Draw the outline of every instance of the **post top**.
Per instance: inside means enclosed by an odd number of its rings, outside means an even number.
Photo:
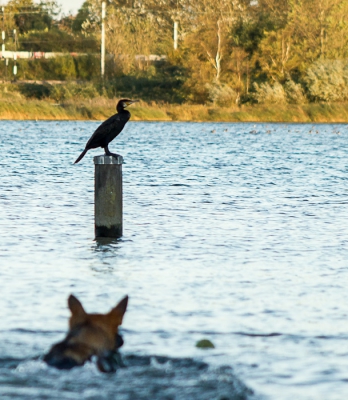
[[[94,164],[98,165],[103,164],[111,164],[118,165],[123,164],[123,157],[120,155],[111,156],[105,155],[94,156]]]

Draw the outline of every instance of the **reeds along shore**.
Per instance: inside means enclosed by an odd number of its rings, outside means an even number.
[[[133,106],[131,112],[133,121],[184,121],[207,122],[211,121],[222,122],[273,122],[332,123],[336,122],[341,123],[348,122],[348,103],[335,103],[331,104],[323,103],[314,103],[302,105],[261,105],[234,107],[220,107],[212,105],[191,105],[187,104],[179,105],[140,102],[137,106]],[[67,100],[60,103],[50,100],[34,100],[18,97],[7,98],[1,97],[0,102],[0,119],[5,120],[103,120],[115,113],[116,99],[97,98],[88,100]]]

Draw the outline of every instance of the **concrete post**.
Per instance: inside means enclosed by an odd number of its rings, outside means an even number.
[[[177,50],[178,46],[178,21],[174,21],[174,36],[173,34],[174,40],[174,50]]]
[[[95,171],[95,237],[104,237],[117,238],[122,236],[123,226],[123,212],[122,189],[122,169],[123,157],[121,156],[116,157],[112,156],[103,155],[94,157]]]
[[[101,20],[102,22],[101,41],[101,77],[104,78],[105,70],[105,25],[106,7],[106,3],[104,0],[102,3],[102,16]]]

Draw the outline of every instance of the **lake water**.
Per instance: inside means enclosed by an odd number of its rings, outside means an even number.
[[[99,122],[68,122],[2,121],[0,127],[0,158],[1,168],[0,211],[1,236],[0,245],[1,312],[0,351],[0,399],[100,399],[207,399],[267,398],[272,399],[342,399],[348,397],[348,191],[347,187],[348,129],[346,125],[176,123],[130,123],[109,148],[123,155],[124,211],[124,236],[118,241],[94,241],[94,173],[93,156],[102,153],[101,149],[90,151],[78,165],[72,165]],[[76,294],[88,312],[106,312],[128,293],[130,301],[121,331],[125,342],[122,352],[128,366],[111,376],[99,373],[92,362],[68,372],[46,367],[41,358],[50,346],[65,336],[69,314],[66,301],[70,293]],[[211,339],[216,349],[202,350],[194,346],[202,338]]]

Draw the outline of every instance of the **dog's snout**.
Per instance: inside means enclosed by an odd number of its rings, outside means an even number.
[[[64,354],[53,351],[51,351],[45,355],[43,359],[49,366],[52,366],[58,369],[66,369],[66,370],[70,369],[79,365],[73,358],[65,356]]]
[[[120,354],[117,350],[115,351],[111,351],[105,352],[97,358],[97,366],[100,371],[105,373],[109,373],[116,372],[117,369],[121,367],[125,367]]]

